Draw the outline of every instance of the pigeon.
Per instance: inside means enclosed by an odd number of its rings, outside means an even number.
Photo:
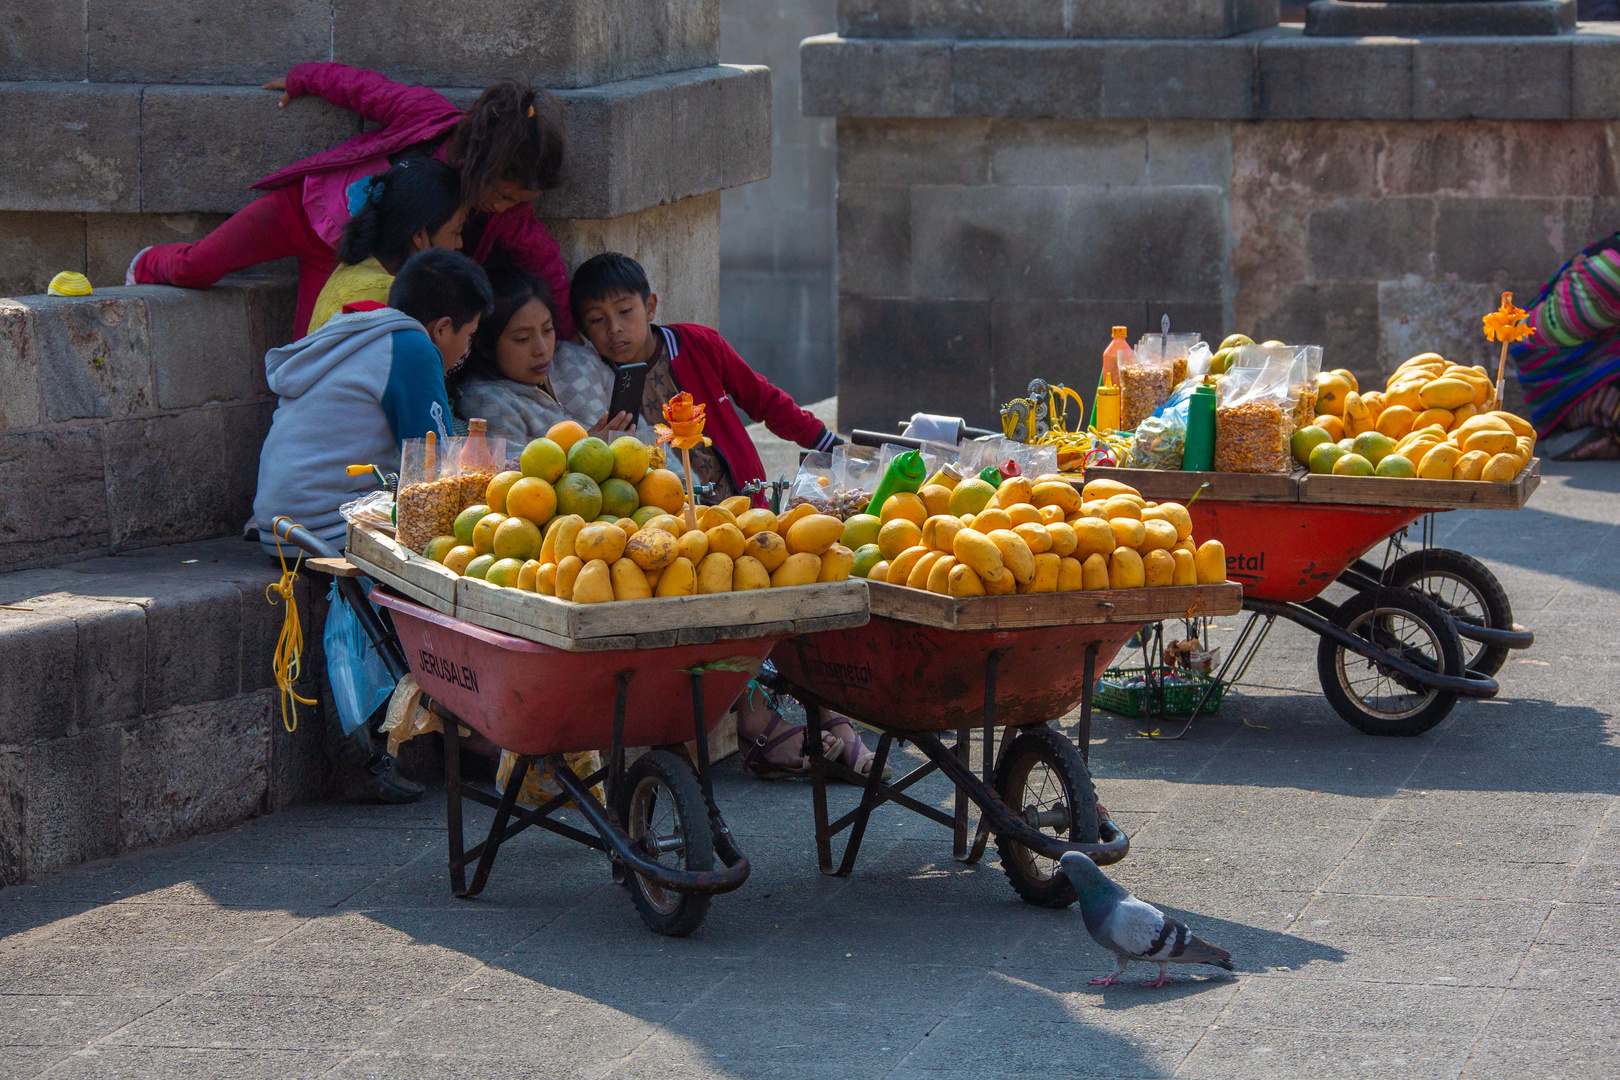
[[[1116,971],[1089,981],[1091,985],[1105,986],[1117,984],[1132,960],[1159,964],[1159,978],[1140,984],[1146,988],[1158,988],[1171,981],[1167,971],[1170,963],[1207,965],[1233,971],[1230,953],[1197,937],[1185,926],[1111,881],[1088,856],[1074,851],[1061,857],[1060,866],[1076,890],[1087,930],[1097,943],[1118,956]]]

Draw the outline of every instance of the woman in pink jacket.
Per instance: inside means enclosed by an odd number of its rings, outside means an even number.
[[[463,249],[482,265],[498,254],[505,263],[548,282],[557,298],[558,337],[573,338],[566,269],[557,244],[534,214],[531,204],[538,194],[559,184],[566,133],[559,105],[549,95],[511,79],[491,84],[465,113],[435,90],[397,83],[377,73],[334,63],[305,63],[264,87],[282,91],[282,107],[298,96],[315,94],[380,126],[265,177],[253,186],[267,192],[199,242],[162,245],[142,250],[131,263],[125,284],[166,284],[205,289],[228,273],[271,260],[296,256],[300,270],[296,330],[304,334],[318,294],[334,267],[335,248],[349,217],[347,189],[353,182],[385,171],[395,159],[408,153],[428,154],[446,162],[460,172],[462,197],[471,209],[463,233]]]

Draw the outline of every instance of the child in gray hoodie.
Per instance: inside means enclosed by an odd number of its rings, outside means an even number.
[[[276,556],[274,519],[284,516],[340,547],[346,529],[338,507],[376,485],[370,476],[348,477],[347,465],[373,463],[386,467],[399,461],[401,442],[434,431],[446,439],[451,425],[444,375],[464,360],[479,321],[492,305],[492,291],[484,270],[464,254],[435,247],[418,253],[405,262],[389,291],[389,307],[371,301],[350,305],[309,336],[266,354],[268,385],[280,398],[262,451],[252,521],[266,554]]]

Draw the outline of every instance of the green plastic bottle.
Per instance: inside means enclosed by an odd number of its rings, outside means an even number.
[[[883,504],[890,496],[899,492],[917,493],[926,474],[925,464],[917,450],[905,450],[892,460],[876,488],[865,512],[875,516],[880,515]]]
[[[1215,387],[1204,384],[1197,387],[1189,401],[1189,416],[1184,441],[1182,471],[1209,471],[1213,469],[1216,415],[1216,396]]]
[[[1002,482],[1003,477],[999,469],[994,466],[986,466],[980,471],[979,478],[987,482],[993,487],[998,488]]]

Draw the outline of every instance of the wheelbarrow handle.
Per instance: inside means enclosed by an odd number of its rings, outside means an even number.
[[[745,883],[751,872],[750,861],[739,855],[736,862],[720,870],[704,871],[675,870],[644,858],[636,849],[633,842],[566,763],[559,758],[549,760],[554,777],[616,856],[638,874],[664,888],[680,893],[696,895],[716,895],[733,891]]]
[[[277,537],[301,548],[312,555],[325,558],[342,558],[343,552],[311,533],[302,526],[285,517],[277,517],[273,524],[273,529]]]

